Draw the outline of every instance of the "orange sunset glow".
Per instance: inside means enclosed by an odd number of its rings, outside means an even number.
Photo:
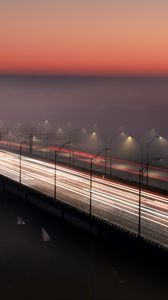
[[[168,19],[167,17],[168,5],[167,1],[138,1],[138,4],[131,0],[127,1],[82,1],[76,0],[68,1],[24,1],[8,1],[2,1],[0,13],[0,73],[31,73],[86,74],[155,74],[168,74]]]

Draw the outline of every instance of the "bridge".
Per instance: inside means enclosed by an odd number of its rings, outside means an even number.
[[[157,243],[167,248],[168,246],[168,198],[166,194],[164,195],[149,190],[141,189],[141,204],[140,201],[139,186],[131,186],[125,183],[115,181],[105,177],[99,176],[93,176],[91,179],[90,172],[79,170],[67,165],[55,164],[35,157],[25,156],[3,150],[0,151],[1,170],[1,174],[23,185],[31,188],[51,197],[56,201],[69,204],[74,207],[90,215],[106,221],[119,227],[125,229],[134,234]]]

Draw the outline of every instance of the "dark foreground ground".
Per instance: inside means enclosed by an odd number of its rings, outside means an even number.
[[[150,253],[149,249],[142,252],[138,251],[131,247],[124,247],[125,243],[115,236],[112,243],[103,242],[65,222],[60,220],[29,205],[21,203],[21,201],[12,196],[6,195],[0,195],[0,299],[65,299],[161,299],[168,299],[168,256],[166,252]]]

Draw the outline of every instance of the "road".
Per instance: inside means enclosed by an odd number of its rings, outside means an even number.
[[[118,183],[107,179],[93,176],[92,199],[92,214],[107,220],[122,227],[127,229],[132,232],[138,233],[139,191],[137,188],[128,186],[124,184]],[[141,204],[141,235],[149,239],[168,247],[168,197],[157,194],[147,191],[142,191]],[[90,175],[72,168],[59,165],[57,165],[56,177],[57,187],[56,191],[57,199],[71,204],[81,209],[89,212],[90,196]],[[54,191],[54,174],[55,176],[54,164],[47,162],[24,156],[22,156],[22,169],[21,176],[23,184],[47,194],[53,197]],[[19,155],[9,152],[1,150],[0,153],[1,169],[1,173],[19,182]]]
[[[74,165],[77,167],[86,169],[86,170],[90,169],[90,162],[91,158],[95,157],[95,154],[90,153],[79,150],[70,150],[71,146],[67,146],[67,148],[60,148],[55,146],[33,145],[33,154],[34,156],[46,158],[54,160],[54,154],[55,150],[59,150],[58,153],[60,160],[66,163]],[[106,174],[129,181],[138,182],[139,178],[139,171],[142,167],[140,163],[135,162],[117,158],[113,156],[113,152],[111,158],[111,164],[110,161],[110,151],[106,158]],[[159,163],[160,166],[152,165],[149,166],[149,174],[148,172],[149,185],[163,189],[168,191],[168,176],[167,161],[163,159]],[[105,171],[105,155],[100,155],[94,163],[94,170],[104,174]],[[9,142],[1,140],[0,143],[2,149],[6,150],[15,151],[19,151],[20,143],[18,142]],[[24,143],[22,146],[23,153],[26,155],[29,150],[27,143]],[[144,174],[145,182],[147,182],[146,173]]]

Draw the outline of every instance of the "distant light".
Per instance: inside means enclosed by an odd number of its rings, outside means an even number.
[[[96,132],[94,130],[92,133],[92,136],[96,136]]]
[[[62,134],[63,133],[63,129],[61,128],[62,127],[58,128],[58,134]]]
[[[66,125],[68,127],[70,127],[72,125],[70,121],[68,121]]]
[[[132,136],[128,136],[127,140],[130,142],[134,139],[133,138]]]
[[[162,136],[159,136],[158,139],[162,141],[163,140],[164,140]]]
[[[151,133],[155,133],[156,131],[155,127],[154,129],[153,127],[150,131]]]
[[[85,134],[86,134],[86,129],[84,128],[82,128],[82,133]]]

